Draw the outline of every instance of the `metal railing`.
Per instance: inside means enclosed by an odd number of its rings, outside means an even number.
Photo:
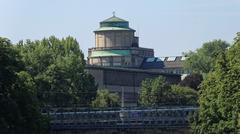
[[[88,51],[97,50],[106,50],[111,49],[109,50],[116,49],[137,49],[140,50],[138,49],[147,50],[154,51],[152,50],[153,49],[140,47],[136,46],[138,47],[134,46],[115,46],[113,47],[93,47],[88,49]]]
[[[115,46],[113,47],[97,47],[89,48],[89,50],[101,50],[114,49],[129,49],[133,47],[129,46]]]
[[[169,127],[185,127],[189,125],[189,116],[193,115],[198,109],[197,107],[191,107],[170,107],[148,108],[138,108],[106,109],[72,109],[71,111],[65,109],[57,110],[55,109],[48,113],[49,116],[51,120],[51,129],[54,130],[63,130],[61,129],[67,130],[76,129],[111,128],[134,128]]]

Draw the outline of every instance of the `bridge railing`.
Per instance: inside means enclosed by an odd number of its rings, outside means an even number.
[[[43,113],[49,115],[51,119],[51,125],[53,129],[76,129],[99,128],[105,128],[103,127],[110,128],[108,127],[114,128],[125,127],[129,128],[144,127],[151,127],[178,126],[188,126],[188,120],[189,116],[194,114],[198,109],[197,107],[160,107],[158,108],[144,108],[146,109],[138,108],[130,108],[104,109],[58,109],[50,110],[53,112]]]

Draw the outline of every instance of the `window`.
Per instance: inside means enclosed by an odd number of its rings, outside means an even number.
[[[111,33],[107,33],[105,34],[106,40],[106,47],[113,47],[114,36],[115,35]]]
[[[104,35],[102,34],[98,34],[96,35],[97,41],[96,39],[97,47],[104,47]]]
[[[155,58],[147,58],[146,62],[154,62]]]
[[[143,59],[138,57],[136,57],[135,60],[135,65],[138,66],[142,63]]]
[[[124,57],[124,66],[129,66],[131,63],[131,57]]]
[[[101,65],[100,58],[92,58],[92,64],[95,65]]]
[[[123,44],[123,38],[122,40],[123,36],[122,38],[122,33],[117,33],[115,34],[116,38],[116,46],[122,46]]]
[[[175,61],[176,57],[169,57],[168,56],[167,61]]]
[[[136,61],[135,57],[133,57],[132,62],[132,63],[134,66]]]
[[[162,61],[166,60],[165,59],[165,57],[158,57],[157,62]]]
[[[103,58],[102,59],[102,66],[110,66],[110,59],[107,57]]]
[[[121,66],[121,57],[113,57],[113,66]]]
[[[131,37],[130,33],[125,33],[125,44],[123,45],[127,46],[130,46],[131,44],[131,39],[130,35]]]

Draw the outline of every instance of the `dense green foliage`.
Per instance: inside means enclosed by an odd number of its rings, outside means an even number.
[[[139,100],[140,105],[145,106],[150,106],[169,105],[195,105],[197,102],[197,92],[192,89],[187,87],[183,87],[176,85],[174,85],[170,86],[170,85],[166,83],[164,78],[160,76],[154,79],[147,79],[142,82],[141,87],[140,95]]]
[[[0,38],[0,104],[1,108],[0,109],[0,134],[15,134],[19,133],[30,134],[37,134],[46,133],[47,127],[47,122],[46,118],[41,115],[39,107],[37,100],[36,90],[36,86],[31,76],[25,71],[24,65],[17,51],[13,49],[13,47],[8,39],[4,38]]]
[[[92,107],[99,108],[114,107],[118,107],[120,106],[120,102],[119,97],[116,93],[110,93],[109,90],[105,89],[101,89],[97,91],[97,95],[95,100],[92,103]]]
[[[200,109],[198,115],[195,116],[195,119],[192,125],[192,129],[193,133],[200,134],[235,134],[240,133],[240,34],[238,34],[233,45],[227,52],[223,52],[219,54],[217,60],[216,65],[213,72],[209,73],[206,78],[203,82],[201,86],[199,102],[200,104]]]
[[[212,40],[214,41],[207,42],[203,44],[202,48],[197,49],[196,52],[191,51],[185,54],[188,57],[185,62],[184,65],[187,70],[190,70],[194,72],[203,73],[207,73],[214,70],[214,68],[217,56],[221,53],[226,51],[229,44],[224,41],[220,40]]]
[[[197,73],[193,73],[191,74],[186,76],[179,84],[182,86],[191,88],[197,91],[199,90],[199,87],[203,79],[202,75]]]
[[[172,85],[170,91],[173,97],[172,100],[175,104],[180,105],[197,105],[198,95],[197,91],[193,90],[192,88],[180,86],[178,85]],[[175,103],[174,101],[175,98]]]
[[[169,85],[165,83],[165,79],[162,77],[158,77],[154,79],[147,79],[143,81],[142,82],[140,91],[139,102],[142,106],[156,106],[165,103],[169,103],[170,100],[168,100],[172,97],[169,91],[170,87]]]
[[[85,62],[83,54],[79,48],[79,45],[75,38],[70,37],[64,38],[60,40],[53,36],[52,37],[41,40],[32,41],[28,40],[25,42],[21,41],[17,44],[16,48],[20,53],[27,69],[27,70],[32,76],[36,84],[38,97],[42,105],[47,106],[72,106],[73,104],[83,106],[89,106],[92,100],[95,98],[97,87],[95,84],[93,77],[84,71]]]

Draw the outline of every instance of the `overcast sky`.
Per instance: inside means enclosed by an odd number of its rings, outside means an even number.
[[[86,1],[80,0],[0,0],[0,36],[7,37],[14,43],[23,39],[40,39],[53,35],[59,38],[65,37],[69,35],[76,37],[82,50],[87,54],[87,49],[94,46],[94,36],[93,31],[99,27],[99,22],[112,16],[112,12],[116,11],[116,16],[124,19],[130,21],[130,27],[136,30],[136,34],[140,37],[140,46],[143,47],[155,48],[155,56],[159,57],[164,56],[172,56],[181,55],[181,53],[201,47],[202,43],[215,39],[220,39],[225,40],[231,43],[237,32],[240,31],[240,0],[84,0]]]

